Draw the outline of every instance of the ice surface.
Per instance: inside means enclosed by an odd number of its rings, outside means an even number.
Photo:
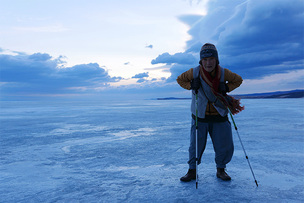
[[[233,128],[235,147],[233,160],[227,166],[227,171],[232,178],[231,182],[224,182],[216,178],[215,173],[214,152],[209,138],[199,169],[199,187],[195,190],[195,182],[181,183],[178,179],[187,172],[187,164],[190,127],[190,100],[143,100],[139,101],[111,102],[1,102],[0,161],[0,202],[304,202],[304,99],[275,99],[247,100],[243,99],[246,110],[235,116],[235,121],[259,185],[256,187],[236,133]]]

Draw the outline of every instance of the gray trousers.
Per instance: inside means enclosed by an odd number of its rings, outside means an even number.
[[[198,122],[198,160],[198,164],[202,163],[201,162],[202,155],[205,149],[207,140],[207,134],[209,133],[212,141],[215,154],[215,162],[217,168],[226,168],[226,164],[228,164],[231,160],[233,155],[234,149],[232,134],[231,125],[229,121],[223,122],[210,122],[206,123],[202,122]],[[196,138],[195,134],[196,128],[195,121],[196,120],[192,119],[191,133],[190,136],[189,159],[188,163],[189,165],[189,169],[196,169]]]

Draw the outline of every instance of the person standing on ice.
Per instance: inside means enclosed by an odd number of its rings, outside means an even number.
[[[196,99],[197,97],[197,114],[198,158],[198,164],[200,164],[202,155],[206,145],[208,131],[212,141],[215,153],[215,161],[217,169],[216,176],[221,179],[227,181],[232,179],[225,171],[226,166],[232,158],[234,149],[231,126],[230,122],[228,120],[228,108],[233,115],[243,110],[245,108],[240,106],[240,102],[227,94],[227,92],[230,92],[241,85],[242,81],[242,77],[219,65],[219,59],[216,47],[210,43],[206,43],[201,47],[199,66],[192,68],[178,76],[177,81],[178,84],[185,89],[192,90],[192,102],[191,106],[192,118],[192,122],[190,138],[189,157],[188,163],[189,165],[189,169],[186,175],[180,178],[181,181],[187,182],[196,179]]]

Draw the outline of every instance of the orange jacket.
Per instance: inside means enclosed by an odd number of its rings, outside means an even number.
[[[229,70],[225,68],[224,70],[225,72],[224,77],[224,81],[226,82],[230,92],[232,91],[241,85],[243,80],[242,77],[237,74],[232,72]],[[190,90],[191,86],[191,84],[190,83],[193,78],[193,68],[192,68],[178,76],[177,80],[176,78],[178,84],[183,88],[189,90]],[[207,104],[206,113],[204,114],[209,115],[217,115],[219,114],[215,108],[213,106],[211,102],[210,102]]]

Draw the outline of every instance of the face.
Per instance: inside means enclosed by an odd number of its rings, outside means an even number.
[[[202,62],[201,60],[204,69],[208,72],[210,73],[211,72],[215,69],[217,63],[216,62],[216,58],[214,57],[208,57],[203,59],[202,58]]]

